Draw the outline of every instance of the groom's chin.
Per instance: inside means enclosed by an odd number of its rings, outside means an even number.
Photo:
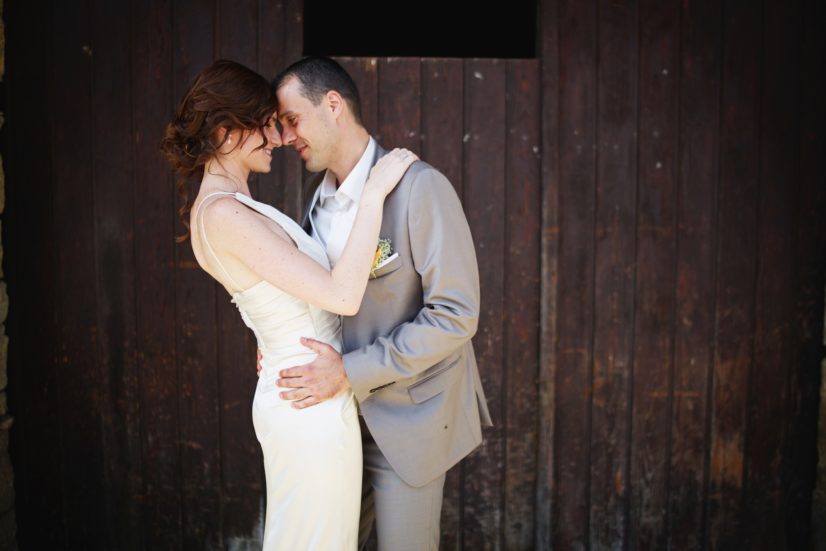
[[[325,168],[323,167],[316,166],[315,164],[307,163],[309,162],[304,162],[303,164],[306,171],[313,174],[321,172],[325,170]]]

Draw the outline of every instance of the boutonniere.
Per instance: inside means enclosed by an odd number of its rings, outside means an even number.
[[[394,257],[396,256],[392,251],[391,240],[386,238],[381,238],[378,242],[370,272],[370,278],[375,277],[375,271],[384,265]]]

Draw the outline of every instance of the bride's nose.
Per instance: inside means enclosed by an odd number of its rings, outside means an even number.
[[[268,140],[271,145],[275,148],[282,147],[282,141],[281,136],[277,128],[271,128],[267,127],[265,131]]]

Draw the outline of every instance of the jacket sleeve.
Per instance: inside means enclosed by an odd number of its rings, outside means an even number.
[[[379,337],[371,344],[343,355],[344,367],[358,401],[368,398],[370,390],[400,380],[409,378],[430,368],[461,348],[477,332],[480,296],[478,268],[470,230],[459,200],[447,178],[431,167],[420,172],[412,183],[408,208],[408,225],[411,254],[414,268],[421,277],[423,292],[423,306],[414,319],[395,327],[389,334]]]

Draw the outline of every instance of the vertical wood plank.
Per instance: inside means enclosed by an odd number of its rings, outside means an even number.
[[[61,416],[60,455],[63,472],[64,510],[67,531],[66,546],[70,548],[99,549],[104,546],[103,535],[98,527],[107,522],[105,502],[96,496],[104,496],[104,463],[101,427],[102,396],[99,358],[97,354],[97,299],[94,218],[95,205],[92,190],[92,149],[95,138],[93,130],[91,13],[88,7],[56,3],[52,13],[54,29],[53,44],[55,105],[64,106],[71,105],[73,109],[62,109],[59,121],[53,128],[51,148],[54,162],[56,184],[53,198],[55,213],[57,264],[54,283],[59,289],[56,307],[58,326],[58,367],[59,409],[73,414]]]
[[[671,473],[669,491],[669,538],[672,546],[679,549],[697,549],[703,546],[705,526],[703,510],[706,502],[705,483],[707,475],[706,457],[708,397],[714,334],[714,278],[718,164],[719,102],[720,7],[718,2],[697,2],[683,5],[680,81],[680,173],[678,193],[676,317],[674,339],[674,388],[671,449]]]
[[[216,283],[201,270],[194,258],[190,242],[186,241],[175,247],[176,285],[177,358],[179,385],[178,400],[180,431],[182,521],[182,544],[184,548],[220,547],[222,542],[221,525],[221,491],[220,434],[218,354],[218,321],[216,299]],[[174,4],[175,40],[173,59],[173,88],[175,101],[182,97],[194,76],[213,61],[215,6],[211,3],[205,4],[186,0]],[[197,192],[197,179],[191,188],[193,197]],[[179,224],[178,231],[184,230]]]
[[[308,174],[303,170],[303,162],[294,150],[285,152],[283,163],[284,207],[284,212],[295,219],[300,220],[304,210],[314,191],[305,186]],[[303,54],[303,0],[285,0],[285,22],[283,37],[284,67],[300,59]]]
[[[131,109],[131,89],[112,93],[113,87],[131,82],[130,4],[95,1],[92,6],[93,54],[94,74],[92,91],[94,151],[92,180],[95,211],[95,249],[97,257],[98,355],[101,366],[102,424],[107,489],[104,503],[109,516],[105,532],[105,548],[140,549],[144,546],[141,500],[137,499],[143,492],[140,412],[140,377],[136,357],[134,212],[132,140]]]
[[[628,421],[633,339],[635,266],[634,258],[635,241],[637,162],[636,134],[637,116],[637,5],[636,1],[604,2],[598,4],[599,57],[597,93],[597,177],[595,242],[594,361],[591,446],[590,543],[594,548],[623,550],[626,546],[626,527],[628,519],[630,425]]]
[[[755,279],[757,246],[756,236],[758,191],[760,60],[754,53],[760,49],[762,18],[759,7],[753,2],[732,0],[725,3],[723,14],[722,77],[720,102],[720,179],[718,209],[714,359],[711,417],[707,536],[709,549],[729,549],[741,544],[745,527],[742,515],[748,379],[753,356]]]
[[[158,152],[158,144],[167,122],[172,118],[178,97],[173,98],[172,64],[173,52],[172,2],[155,2],[148,8],[135,2],[131,4],[132,38],[131,83],[138,92],[132,96],[133,155],[135,162],[132,194],[135,202],[135,237],[137,364],[140,373],[144,494],[146,506],[143,514],[146,549],[177,549],[181,543],[181,468],[179,450],[178,374],[176,364],[176,338],[177,324],[175,304],[174,235],[181,233],[176,221],[174,182],[168,165]]]
[[[463,113],[463,59],[429,58],[422,60],[421,81],[421,142],[421,157],[447,176],[459,196],[463,198],[462,179],[462,169],[463,119],[459,114]]]
[[[375,135],[379,131],[378,118],[378,58],[365,58],[347,57],[336,59],[352,77],[358,89],[361,102],[361,109],[362,121],[365,127],[371,135]]]
[[[541,278],[539,407],[536,508],[536,548],[550,550],[557,506],[555,475],[556,469],[554,449],[556,416],[557,344],[557,312],[559,237],[559,212],[560,156],[559,152],[560,98],[559,3],[555,0],[542,0],[539,5],[541,68],[540,83],[541,89],[541,187],[542,191]]]
[[[504,486],[504,549],[534,549],[537,440],[539,327],[541,201],[539,143],[540,134],[538,62],[526,61],[506,61],[507,79],[507,125],[505,206],[506,214],[506,242],[503,319],[504,327],[504,397],[505,461],[503,466]]]
[[[262,467],[262,454],[252,425],[252,402],[257,381],[256,369],[255,340],[250,331],[244,324],[237,309],[222,286],[216,284],[217,364],[217,380],[219,400],[218,420],[220,437],[221,529],[224,548],[261,547],[263,538],[265,485]],[[257,69],[259,38],[259,0],[230,1],[219,0],[217,5],[216,28],[216,57],[232,59],[253,70]],[[252,196],[259,199],[263,174],[250,174],[249,181]],[[277,33],[281,29],[269,28],[266,32]],[[260,142],[260,135],[249,138]]]
[[[676,181],[678,170],[678,99],[679,5],[646,0],[640,2],[639,27],[640,68],[639,159],[637,246],[637,278],[635,304],[635,326],[630,497],[630,525],[629,547],[635,549],[663,549],[667,544],[667,509],[670,436],[672,404],[672,370],[675,268]]]
[[[796,66],[800,53],[796,37],[799,31],[799,2],[772,3],[765,2],[763,20],[767,23],[763,37],[763,78],[760,123],[760,169],[757,283],[755,313],[754,363],[749,383],[746,453],[745,520],[749,528],[744,545],[777,550],[788,544],[785,512],[787,505],[784,486],[788,480],[788,470],[783,469],[787,432],[783,418],[789,415],[789,381],[790,365],[794,360],[792,352],[793,288],[795,279],[796,221],[799,184],[797,111],[798,77]]]
[[[399,147],[407,148],[413,151],[418,151],[420,146],[420,60],[416,58],[381,58],[378,63],[378,119],[379,123],[377,141],[388,150]]]
[[[273,2],[266,0],[258,0],[257,13],[257,70],[270,82],[285,66],[285,53],[283,45],[286,23],[286,10],[283,2]],[[270,173],[257,175],[257,199],[274,206],[280,210],[285,211],[286,205],[287,186],[283,178],[285,168],[284,164],[288,157],[294,157],[295,153],[289,147],[273,151],[271,169]]]
[[[486,430],[485,444],[465,461],[465,494],[462,529],[463,547],[469,549],[501,549],[503,532],[502,487],[504,479],[500,467],[504,462],[503,329],[503,312],[505,245],[505,158],[501,153],[506,147],[506,64],[499,60],[468,60],[465,65],[465,132],[468,137],[464,152],[464,181],[473,187],[473,193],[465,195],[464,201],[469,214],[468,221],[475,242],[477,257],[484,260],[480,263],[481,307],[478,331],[473,341],[494,427]]]
[[[456,59],[437,59],[432,58],[422,60],[421,81],[421,144],[420,157],[444,173],[462,200],[463,120],[459,114],[464,112],[463,61]],[[462,485],[464,466],[463,462],[447,472],[444,490],[441,523],[441,549],[461,549]]]
[[[826,182],[826,108],[822,99],[826,93],[819,68],[826,64],[826,36],[818,29],[826,14],[826,7],[821,3],[804,3],[801,7],[800,53],[801,57],[799,66],[800,82],[798,104],[800,156],[800,186],[798,238],[796,257],[799,264],[795,326],[797,361],[791,366],[795,375],[790,386],[793,406],[788,421],[789,440],[787,465],[792,468],[788,492],[789,506],[786,513],[790,547],[803,548],[822,546],[822,540],[813,539],[813,533],[823,535],[822,516],[812,516],[812,493],[815,488],[819,461],[817,427],[819,400],[821,364],[824,356],[823,333],[824,282],[826,278]]]
[[[699,549],[703,546],[705,525],[703,512],[705,497],[708,394],[713,352],[715,289],[715,247],[718,174],[719,105],[720,4],[713,1],[695,1],[682,6],[680,78],[680,127],[678,196],[676,313],[674,341],[674,383],[669,500],[669,537],[671,547],[679,549]]]
[[[22,548],[56,549],[66,542],[60,445],[62,418],[60,406],[60,389],[57,384],[57,279],[56,222],[54,214],[54,160],[48,153],[52,145],[50,124],[54,119],[53,45],[28,29],[38,28],[52,36],[54,19],[42,16],[42,7],[31,3],[9,2],[4,5],[6,70],[3,83],[4,119],[3,127],[5,184],[6,203],[2,219],[3,265],[10,301],[7,323],[9,339],[8,356],[8,385],[9,409],[15,420],[9,433],[9,452],[13,462],[18,545]],[[52,520],[43,524],[43,517]]]
[[[552,519],[554,533],[553,546],[562,549],[586,549],[589,545],[589,520],[592,358],[594,322],[595,157],[596,139],[596,19],[595,2],[560,2],[559,18],[560,80],[559,149],[560,153],[558,281],[557,330],[554,455],[557,506]]]
[[[216,0],[215,37],[215,59],[229,59],[242,64],[253,70],[257,69],[259,39],[258,34],[260,27],[258,18],[260,5],[260,0]],[[269,27],[268,31],[275,34],[279,29]]]

